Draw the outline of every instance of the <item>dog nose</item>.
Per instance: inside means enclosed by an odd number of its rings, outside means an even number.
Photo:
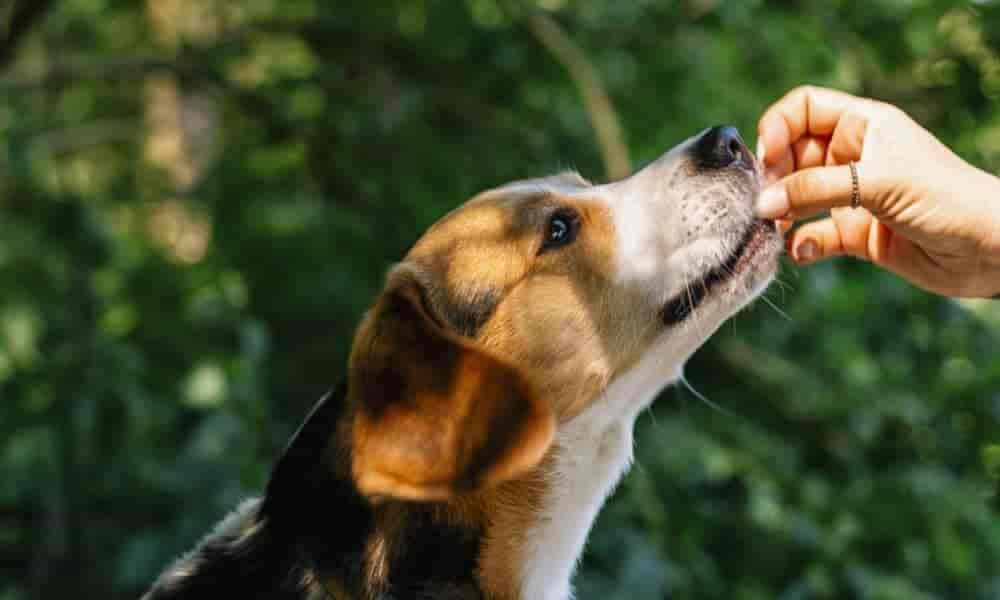
[[[733,166],[741,166],[752,170],[754,163],[753,158],[741,137],[737,128],[732,126],[717,126],[709,129],[696,141],[691,150],[692,155],[699,165],[705,168],[723,168]]]

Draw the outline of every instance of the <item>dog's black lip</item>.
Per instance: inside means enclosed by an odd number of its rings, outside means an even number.
[[[665,326],[674,325],[683,321],[703,302],[712,288],[728,280],[734,276],[736,266],[745,255],[754,237],[763,231],[776,231],[775,221],[756,219],[747,228],[737,246],[724,261],[712,269],[699,280],[688,285],[686,290],[680,293],[673,299],[666,303],[662,313]]]

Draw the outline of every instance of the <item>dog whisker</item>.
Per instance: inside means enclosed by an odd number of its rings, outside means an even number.
[[[680,376],[679,380],[684,387],[693,395],[708,406],[713,409],[727,416],[736,418],[740,417],[737,414],[721,406],[707,398],[706,396],[694,388],[684,376]]]
[[[786,291],[790,292],[794,291],[794,287],[790,284],[779,277],[775,277],[774,282],[783,290],[781,291]]]
[[[793,318],[780,308],[771,300],[765,295],[761,295],[760,299],[774,310],[778,314],[785,319],[790,322],[794,322]]]

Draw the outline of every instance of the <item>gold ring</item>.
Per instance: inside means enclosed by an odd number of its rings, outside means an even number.
[[[859,180],[856,163],[851,160],[848,164],[850,170],[852,181],[852,189],[851,208],[855,209],[859,207],[861,203]]]

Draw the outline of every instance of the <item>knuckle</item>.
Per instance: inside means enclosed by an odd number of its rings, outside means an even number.
[[[900,108],[890,103],[878,100],[871,101],[876,113],[888,122],[894,122],[907,121],[911,120],[908,114]]]
[[[896,106],[887,102],[879,100],[880,101],[875,101],[877,106],[879,106],[881,110],[888,114],[895,116],[902,116],[906,114],[903,110]]]
[[[786,191],[789,200],[789,204],[793,207],[803,204],[809,196],[810,192],[813,187],[809,173],[803,172],[790,177],[786,184]]]
[[[785,101],[795,102],[808,97],[815,92],[817,88],[812,85],[806,84],[797,86],[791,89],[785,96]]]
[[[810,104],[813,100],[816,91],[813,86],[805,85],[795,89],[791,97],[796,106],[801,106]]]

